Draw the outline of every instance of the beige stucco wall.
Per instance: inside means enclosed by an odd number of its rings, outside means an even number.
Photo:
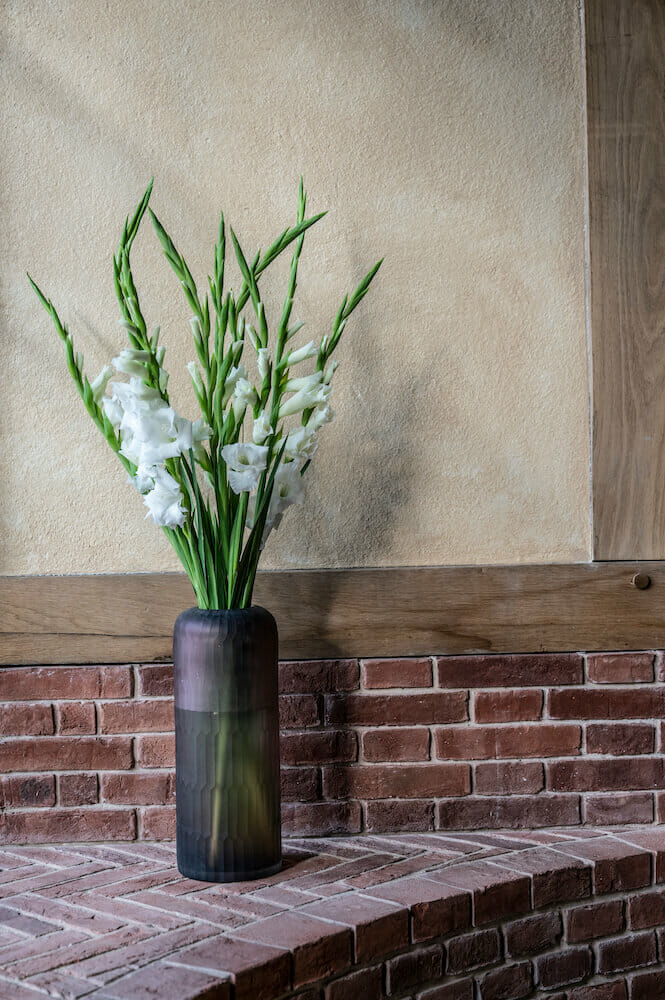
[[[154,173],[153,203],[201,282],[208,271],[220,207],[249,247],[265,246],[295,215],[298,174],[304,174],[312,211],[331,210],[305,243],[296,318],[306,319],[311,335],[324,333],[342,296],[380,255],[386,255],[380,278],[350,324],[339,355],[335,407],[339,419],[324,432],[304,509],[291,510],[266,552],[265,567],[573,561],[589,559],[588,375],[585,325],[582,88],[578,0],[122,0],[3,0],[1,53],[4,98],[0,147],[0,238],[3,250],[0,341],[2,572],[11,574],[164,570],[178,567],[161,532],[144,519],[140,500],[84,411],[66,372],[61,345],[23,277],[27,268],[54,299],[93,375],[121,346],[110,264],[123,220]],[[135,245],[135,272],[149,324],[160,322],[176,399],[187,416],[195,416],[184,364],[193,357],[187,311],[148,222]],[[277,307],[277,280],[264,286]]]

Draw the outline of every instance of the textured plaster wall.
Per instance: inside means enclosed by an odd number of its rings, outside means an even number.
[[[304,173],[313,209],[331,212],[306,240],[295,317],[306,320],[312,337],[324,333],[341,298],[379,255],[387,258],[377,283],[350,325],[339,354],[334,424],[325,430],[304,509],[290,511],[266,552],[266,567],[566,561],[589,559],[588,406],[584,287],[582,79],[578,0],[168,0],[3,0],[0,31],[3,92],[0,235],[3,251],[0,343],[2,572],[11,574],[167,570],[178,566],[161,532],[144,519],[140,500],[84,411],[67,375],[61,345],[23,277],[27,268],[55,300],[93,374],[121,346],[110,264],[123,220],[154,173],[153,203],[201,282],[208,271],[220,207],[249,247],[265,246],[295,215],[298,174]],[[187,416],[195,415],[184,364],[194,356],[184,302],[148,223],[135,243],[135,272],[149,324],[161,323],[176,401]],[[264,286],[276,311],[285,272]]]

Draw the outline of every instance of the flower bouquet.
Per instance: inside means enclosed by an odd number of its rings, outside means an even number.
[[[296,223],[283,231],[265,251],[247,256],[232,228],[229,232],[241,280],[239,293],[225,289],[226,227],[221,215],[208,289],[201,295],[183,256],[149,205],[152,181],[131,218],[127,218],[113,265],[115,291],[129,344],[91,382],[84,371],[84,361],[52,302],[27,275],[64,345],[69,370],[88,413],[122,463],[156,525],[162,528],[191,580],[198,606],[180,615],[174,629],[176,732],[176,788],[179,868],[194,877],[221,879],[248,877],[274,870],[279,846],[279,763],[276,678],[277,634],[273,616],[251,604],[257,566],[268,535],[277,527],[289,506],[304,502],[304,476],[316,451],[318,433],[334,416],[331,406],[332,381],[338,363],[331,359],[349,318],[367,292],[381,264],[380,260],[342,302],[327,334],[295,347],[303,323],[291,323],[298,268],[306,231],[327,213],[305,217],[306,197],[301,178]],[[190,323],[196,358],[187,365],[202,416],[192,422],[176,412],[169,395],[164,346],[159,341],[159,326],[149,333],[131,270],[130,253],[146,210],[192,312]],[[270,326],[259,288],[260,275],[291,245],[293,249],[288,285],[280,318]]]

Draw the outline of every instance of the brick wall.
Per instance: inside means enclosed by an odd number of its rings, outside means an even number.
[[[652,823],[665,820],[665,764],[661,718],[665,718],[665,663],[662,652],[427,657],[406,659],[287,662],[280,664],[282,743],[283,828],[286,835],[378,832]],[[174,836],[172,667],[166,664],[29,667],[0,669],[0,838],[5,842],[165,838]]]

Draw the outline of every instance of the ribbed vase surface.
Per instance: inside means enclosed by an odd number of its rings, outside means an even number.
[[[275,619],[262,607],[236,610],[202,610],[194,607],[179,615],[174,629],[177,857],[178,870],[189,878],[215,882],[249,880],[277,872],[281,864],[278,680],[277,668],[278,640]]]

